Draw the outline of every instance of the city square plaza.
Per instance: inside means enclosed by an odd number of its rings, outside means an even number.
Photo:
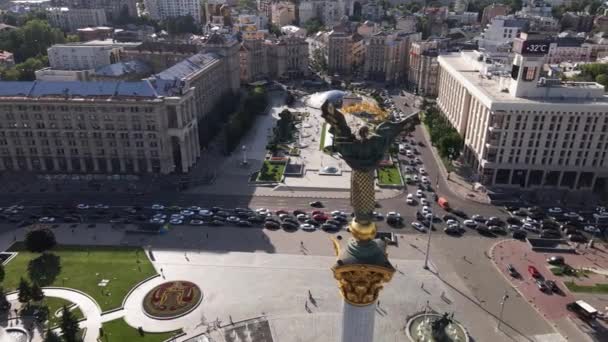
[[[123,301],[122,307],[115,311],[101,312],[100,306],[89,295],[68,290],[49,289],[47,295],[61,297],[78,304],[87,318],[79,324],[87,329],[84,341],[97,341],[99,326],[121,318],[134,329],[141,327],[147,334],[182,330],[174,341],[336,341],[340,339],[340,325],[343,302],[330,268],[336,259],[330,238],[340,236],[343,243],[349,239],[348,233],[328,234],[320,231],[312,233],[276,231],[223,227],[219,229],[174,227],[167,234],[142,237],[102,224],[93,230],[81,226],[75,230],[65,225],[54,229],[58,242],[65,245],[103,245],[144,246],[145,251],[158,275],[136,285]],[[408,317],[425,310],[454,313],[456,319],[465,326],[472,337],[480,341],[516,340],[557,341],[562,339],[556,334],[522,335],[507,322],[503,323],[500,330],[496,330],[496,318],[477,303],[451,269],[439,269],[431,260],[430,270],[422,269],[426,239],[416,235],[398,235],[398,246],[388,247],[387,251],[396,270],[391,282],[381,291],[375,313],[374,341],[407,341],[404,330]],[[152,317],[144,308],[144,298],[157,287],[168,282],[189,282],[200,289],[200,302],[195,298],[193,307],[174,317]],[[5,232],[0,236],[5,248],[24,237],[25,230],[21,229],[16,234]],[[33,341],[41,341],[40,336],[35,335]],[[17,298],[9,295],[9,300]]]

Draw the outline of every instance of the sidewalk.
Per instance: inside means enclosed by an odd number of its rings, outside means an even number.
[[[428,133],[424,124],[420,124],[420,130],[422,131],[426,144],[432,153],[442,178],[444,179],[451,192],[458,197],[462,198],[462,199],[484,204],[490,204],[491,202],[489,197],[486,193],[474,190],[474,185],[464,177],[465,176],[456,172],[450,172],[449,179],[448,178],[448,172],[436,148],[432,145],[429,133]]]

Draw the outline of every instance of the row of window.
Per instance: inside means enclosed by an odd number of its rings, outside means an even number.
[[[96,107],[78,106],[54,105],[21,105],[0,105],[0,111],[5,112],[11,112],[14,110],[18,111],[49,112],[59,111],[62,112],[85,112],[94,113],[98,112],[105,113],[137,113],[141,112],[146,113],[154,113],[154,107],[150,106],[136,106],[124,107],[120,106],[112,107],[100,106]],[[42,114],[36,113],[33,115],[40,115]]]
[[[29,156],[39,156],[37,155],[47,156],[51,155],[52,151],[57,152],[54,154],[61,156],[66,155],[66,149],[60,148],[52,150],[49,148],[44,148],[40,149],[32,147],[26,150],[22,148],[15,148],[15,156],[25,156],[27,151]],[[123,156],[131,156],[131,153],[121,153],[116,149],[96,149],[94,155],[99,156],[103,156],[107,155],[116,156],[120,155]],[[94,154],[91,151],[87,150],[83,150],[75,148],[68,149],[70,155],[76,156],[80,154],[89,156]],[[0,148],[0,154],[7,156],[11,155],[10,149],[4,148]],[[145,150],[141,149],[137,149],[134,153],[138,156],[145,156]],[[156,150],[150,150],[149,152],[151,157],[158,157],[160,153]],[[106,155],[106,151],[108,152]]]
[[[50,146],[52,142],[54,146],[64,146],[64,141],[59,139],[53,140],[43,139],[38,142],[34,139],[30,139],[25,141],[21,141],[20,139],[11,139],[10,141],[7,139],[0,139],[0,145],[4,146],[9,145],[9,141],[13,146],[19,146],[23,145],[32,146],[42,145],[43,146]],[[66,144],[69,146],[89,146],[89,140],[79,140],[79,143],[75,140],[67,140]],[[150,147],[158,147],[158,141],[151,141],[146,144],[144,141],[136,141],[132,143],[137,147],[143,147],[147,145]],[[104,146],[104,140],[94,140],[92,143],[99,147]],[[114,141],[105,141],[106,145],[114,147],[118,146],[118,142]],[[128,141],[121,141],[120,145],[124,147],[131,147],[131,142],[127,140]]]
[[[24,128],[29,129],[33,128],[38,129],[66,129],[70,130],[72,129],[87,130],[91,129],[100,130],[102,129],[107,130],[116,130],[125,131],[129,129],[139,131],[143,130],[142,126],[148,131],[157,131],[157,127],[156,124],[149,123],[144,126],[140,123],[134,123],[130,125],[124,124],[120,124],[116,125],[109,123],[102,125],[92,121],[88,126],[83,122],[79,122],[74,125],[70,122],[65,122],[60,125],[55,123],[35,122],[34,124],[26,123],[20,123],[12,121],[14,122],[9,122],[5,125],[0,122],[0,128],[7,128],[11,129]]]
[[[132,138],[137,139],[144,139],[144,133],[119,133],[109,132],[105,133],[99,132],[66,132],[52,131],[54,132],[40,131],[36,132],[30,131],[7,131],[9,132],[0,131],[0,137],[6,137],[6,136],[15,138],[20,137],[32,137],[36,136],[42,138],[52,137],[57,138],[64,136],[68,138],[72,138],[76,137],[81,138],[88,138],[90,137],[100,139],[104,137],[111,139],[118,137],[121,139],[128,139]],[[154,133],[149,133],[145,135],[145,137],[152,140],[156,140],[158,136]]]

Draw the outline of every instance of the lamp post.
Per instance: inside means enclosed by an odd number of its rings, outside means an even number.
[[[241,150],[242,148],[243,156],[243,162],[242,162],[244,165],[247,164],[247,149],[246,145],[242,145]]]
[[[426,217],[429,221],[428,237],[426,251],[425,256],[425,260],[423,268],[427,271],[429,269],[428,264],[430,249],[431,236],[431,232],[433,227],[433,215],[431,211]]]
[[[498,329],[499,331],[502,320],[504,309],[504,308],[506,301],[509,297],[506,290],[505,289],[505,294],[503,295],[501,303],[501,307],[498,320],[497,327],[497,331]]]

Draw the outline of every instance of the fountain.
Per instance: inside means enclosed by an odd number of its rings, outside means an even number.
[[[30,338],[28,333],[25,329],[17,327],[12,327],[6,328],[0,327],[0,342],[29,342]]]
[[[407,322],[406,333],[410,340],[414,342],[454,342],[458,341],[465,342],[469,342],[469,337],[465,328],[453,319],[453,314],[450,316],[447,312],[442,315],[426,311],[425,312],[414,316]]]

